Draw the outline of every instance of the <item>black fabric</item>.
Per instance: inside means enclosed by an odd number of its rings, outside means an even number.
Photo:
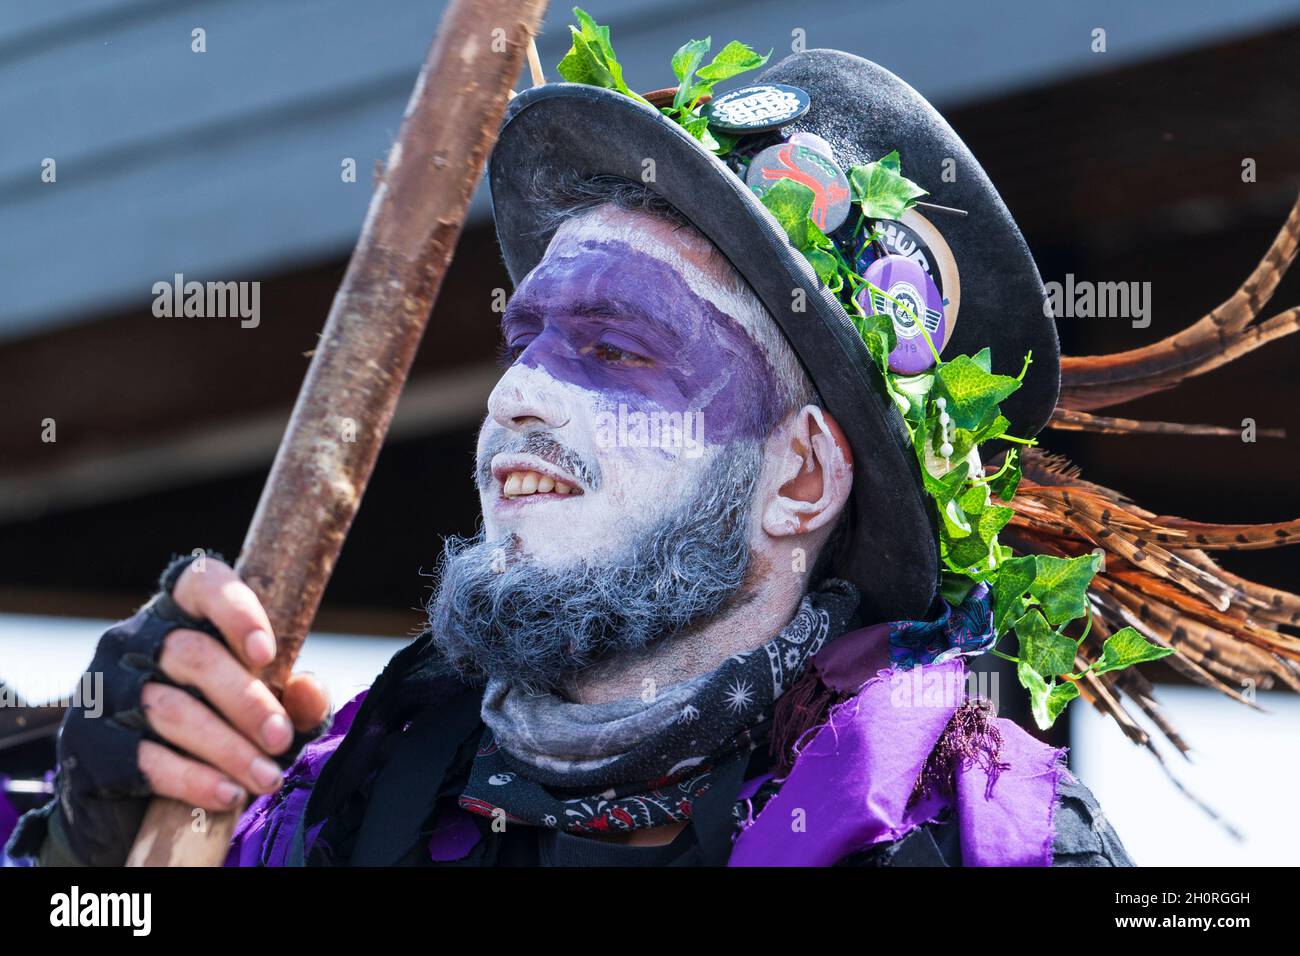
[[[368,806],[372,788],[385,766],[399,756],[409,761],[414,755],[392,743],[407,725],[426,721],[434,737],[440,728],[449,735],[446,743],[462,756],[483,729],[477,716],[482,687],[468,684],[449,672],[428,630],[392,657],[365,697],[346,736],[322,769],[303,815],[306,865],[350,865],[367,813],[374,812],[382,821],[385,811]],[[451,766],[423,778],[424,797],[432,804],[446,789],[446,778],[461,769],[454,760]],[[366,856],[390,854],[393,845],[386,839],[374,849],[366,848]],[[413,779],[423,772],[416,768],[396,771]],[[409,823],[420,824],[420,820],[396,822],[409,835]],[[385,785],[384,793],[397,800],[398,792]],[[454,739],[465,726],[474,728],[461,739]]]
[[[1058,801],[1054,821],[1053,865],[1065,867],[1095,867],[1100,866],[1127,867],[1136,865],[1123,845],[1118,835],[1105,816],[1096,798],[1086,786],[1077,780],[1062,780],[1058,788]]]
[[[1054,817],[1053,867],[1130,867],[1135,865],[1115,830],[1106,819],[1095,797],[1087,787],[1077,780],[1066,778],[1059,783]],[[939,866],[958,867],[963,865],[960,842],[960,829],[950,816],[921,826],[899,840],[847,857],[840,866]]]
[[[641,183],[645,157],[656,159],[656,177],[647,185],[673,205],[717,246],[764,302],[807,369],[859,460],[871,463],[853,483],[850,535],[835,559],[833,573],[854,582],[863,592],[866,617],[877,620],[925,618],[936,594],[939,566],[934,512],[924,497],[915,456],[899,413],[891,405],[863,343],[842,308],[743,182],[671,119],[617,92],[579,84],[550,83],[523,91],[511,101],[487,172],[498,236],[509,272],[516,283],[539,262],[554,230],[532,197],[533,183],[567,175],[612,175]],[[895,75],[859,57],[833,50],[811,50],[785,58],[754,81],[793,83],[811,94],[811,110],[784,131],[810,131],[829,141],[841,166],[870,161],[898,148],[904,172],[930,191],[933,202],[968,211],[968,218],[930,216],[951,247],[962,281],[962,306],[947,355],[991,348],[994,371],[1017,375],[1026,352],[1033,351],[1034,364],[1024,386],[1002,406],[1016,434],[1027,436],[1039,430],[1052,411],[1059,386],[1059,348],[1038,271],[1013,219],[977,161],[934,108]],[[946,159],[955,163],[955,182],[941,179]]]
[[[461,745],[481,729],[477,709],[471,705],[426,710],[395,735],[384,741],[384,765],[375,778],[350,862],[354,866],[385,866],[397,863],[413,846],[422,845],[421,824],[432,815],[444,779],[460,754]]]

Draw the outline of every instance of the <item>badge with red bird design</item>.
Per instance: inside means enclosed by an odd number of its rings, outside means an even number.
[[[831,233],[846,220],[851,207],[851,195],[847,175],[833,160],[819,152],[793,142],[788,142],[769,147],[756,155],[746,170],[746,184],[760,198],[778,182],[784,179],[791,179],[811,189],[815,197],[809,217],[825,233]]]

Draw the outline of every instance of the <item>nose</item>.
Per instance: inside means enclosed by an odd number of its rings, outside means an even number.
[[[492,419],[504,428],[517,431],[538,427],[559,429],[568,423],[571,416],[569,406],[560,383],[543,370],[516,364],[508,369],[499,381],[488,398],[488,410]]]

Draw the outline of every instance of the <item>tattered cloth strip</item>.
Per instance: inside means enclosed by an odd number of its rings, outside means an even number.
[[[1053,816],[1064,751],[1041,744],[1014,723],[1002,718],[991,721],[1001,738],[997,761],[960,760],[954,769],[951,796],[923,787],[920,797],[913,799],[931,756],[966,699],[966,665],[960,657],[940,664],[882,671],[854,697],[831,708],[827,722],[802,748],[787,779],[750,825],[738,835],[729,866],[829,866],[860,850],[898,839],[950,809],[955,811],[964,866],[1030,865],[1049,866],[1052,860]]]
[[[624,701],[606,705],[579,705],[551,695],[528,695],[504,685],[490,683],[480,713],[487,728],[459,804],[466,809],[489,817],[501,809],[511,821],[578,832],[627,831],[691,819],[693,803],[710,789],[712,769],[725,760],[765,742],[775,700],[798,678],[808,660],[828,639],[842,633],[859,600],[856,590],[846,582],[834,581],[806,597],[792,622],[763,647],[730,658],[716,670],[684,685],[666,689],[652,702]]]
[[[842,635],[815,655],[802,677],[777,704],[771,737],[771,752],[779,775],[790,770],[802,739],[825,722],[830,707],[855,695],[862,686],[887,664],[904,669],[984,652],[994,641],[991,600],[987,585],[977,584],[956,609],[943,602],[941,613],[928,621],[897,621],[874,625]]]
[[[993,627],[991,601],[988,585],[979,582],[956,609],[944,602],[942,613],[932,621],[899,621],[888,624],[890,660],[894,666],[905,668],[923,664],[941,663],[954,657],[981,653],[993,643],[996,635]]]

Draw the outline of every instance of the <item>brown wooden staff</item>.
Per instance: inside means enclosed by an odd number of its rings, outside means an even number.
[[[309,629],[378,455],[409,369],[461,231],[473,193],[497,135],[508,97],[545,12],[546,0],[451,0],[420,74],[342,284],[333,303],[235,568],[261,599],[275,631],[279,652],[262,677],[280,693]],[[157,798],[151,802],[127,865],[205,866],[222,864],[239,812],[204,813],[177,801]]]

